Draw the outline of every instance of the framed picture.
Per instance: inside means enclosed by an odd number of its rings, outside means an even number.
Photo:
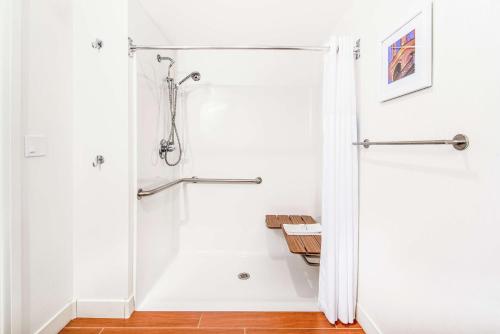
[[[430,1],[425,7],[418,10],[394,30],[384,35],[380,43],[381,53],[381,76],[380,80],[381,90],[380,89],[381,101],[385,101],[420,90],[432,86],[432,4]]]

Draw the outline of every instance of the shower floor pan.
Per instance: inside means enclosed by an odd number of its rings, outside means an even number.
[[[295,256],[284,249],[284,253],[273,258],[268,253],[258,254],[248,254],[236,253],[230,254],[226,251],[218,253],[189,252],[179,253],[169,265],[160,278],[144,297],[138,296],[136,309],[143,311],[318,311],[317,301],[318,283],[318,269],[306,265],[300,257]]]

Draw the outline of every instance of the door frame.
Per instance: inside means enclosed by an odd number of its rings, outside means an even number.
[[[1,209],[0,218],[0,268],[1,272],[0,283],[0,332],[16,334],[21,332],[21,306],[22,302],[21,287],[21,168],[22,151],[21,130],[21,25],[22,1],[10,0],[0,0],[0,21],[4,22],[0,31],[0,39],[3,50],[0,56],[0,106],[1,110],[0,119],[1,132],[0,145],[0,156],[2,160],[0,168],[0,205]]]

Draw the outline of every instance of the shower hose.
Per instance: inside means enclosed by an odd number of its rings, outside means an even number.
[[[181,159],[183,154],[182,147],[179,134],[177,129],[176,122],[176,113],[177,99],[178,85],[172,80],[168,80],[169,101],[170,109],[170,131],[168,137],[168,144],[172,148],[174,148],[175,141],[177,141],[179,152],[178,156],[176,160],[172,162],[169,161],[169,153],[171,153],[176,149],[173,149],[167,148],[164,159],[168,166],[174,166],[178,165]]]

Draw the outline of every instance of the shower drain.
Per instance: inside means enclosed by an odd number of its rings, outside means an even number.
[[[238,276],[238,279],[243,280],[248,280],[250,278],[250,274],[246,272],[241,272],[243,273],[240,273],[236,276]]]

